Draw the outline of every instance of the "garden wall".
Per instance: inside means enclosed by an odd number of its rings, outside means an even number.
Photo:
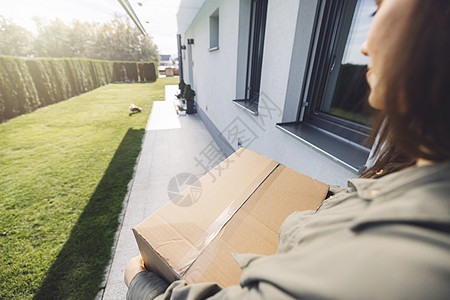
[[[152,62],[141,63],[131,62],[114,62],[95,60],[72,58],[63,59],[41,58],[26,59],[4,56],[0,56],[0,122],[10,119],[22,114],[31,112],[38,108],[52,104],[92,90],[100,86],[113,82],[151,82],[156,81],[156,64]]]

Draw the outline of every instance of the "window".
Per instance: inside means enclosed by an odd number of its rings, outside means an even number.
[[[283,129],[305,141],[314,147],[354,170],[361,170],[367,160],[370,150],[363,145],[370,131],[374,112],[367,103],[367,97],[369,90],[365,76],[369,59],[360,53],[360,48],[366,37],[371,24],[373,12],[377,9],[374,0],[322,0],[318,6],[314,34],[309,57],[310,64],[302,92],[302,103],[296,122],[277,124]]]
[[[218,9],[210,16],[209,20],[210,30],[210,44],[209,51],[219,50],[219,9]]]
[[[234,100],[234,103],[244,108],[253,114],[257,114],[258,108],[260,88],[262,65],[264,42],[266,21],[268,0],[251,0],[248,45],[245,93],[244,99]]]

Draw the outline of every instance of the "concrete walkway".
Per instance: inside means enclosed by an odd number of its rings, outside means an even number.
[[[140,253],[131,230],[135,226],[159,208],[170,200],[169,195],[171,188],[168,183],[179,174],[184,173],[192,174],[198,178],[202,176],[218,162],[225,158],[197,114],[182,116],[177,115],[174,104],[177,86],[166,86],[165,93],[165,101],[155,101],[147,125],[142,148],[136,167],[133,179],[130,183],[129,191],[124,203],[122,224],[117,236],[117,242],[110,267],[104,285],[104,290],[98,294],[98,299],[125,299],[127,290],[123,280],[124,269],[128,260]]]

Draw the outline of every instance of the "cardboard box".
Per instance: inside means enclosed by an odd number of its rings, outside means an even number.
[[[254,253],[266,255],[275,254],[278,246],[278,231],[285,218],[295,211],[315,209],[321,204],[328,191],[329,186],[286,167],[268,158],[247,149],[241,148],[199,180],[133,229],[140,252],[147,267],[169,282],[182,278],[190,283],[199,282],[217,282],[223,287],[238,284],[241,272],[239,267],[232,257],[230,253]]]

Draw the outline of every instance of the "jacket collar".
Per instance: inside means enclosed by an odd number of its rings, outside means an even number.
[[[369,226],[384,223],[411,223],[423,226],[443,227],[450,228],[450,161],[419,167],[412,167],[385,176],[378,179],[355,179],[349,180],[349,187],[362,199],[368,202],[369,206],[368,209],[356,218],[352,226],[352,230],[357,231],[361,230]]]

